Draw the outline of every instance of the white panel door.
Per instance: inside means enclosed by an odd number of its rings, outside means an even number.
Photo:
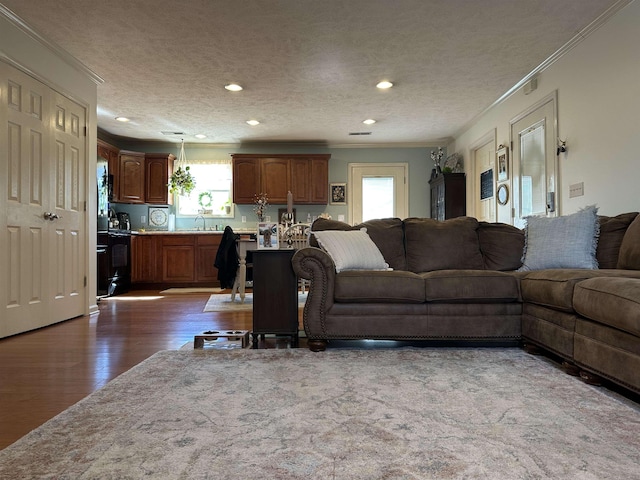
[[[6,63],[0,62],[0,278],[0,338],[47,325],[83,314],[85,240],[84,207],[85,159],[85,134],[86,114],[84,109],[57,95],[50,88]],[[70,128],[78,132],[78,141],[67,138],[75,134],[57,134],[56,104],[67,110],[72,118],[69,122],[79,124]],[[72,298],[74,302],[56,303],[56,299]]]
[[[513,209],[514,225],[520,228],[526,226],[526,216],[556,216],[558,211],[556,200],[558,196],[556,147],[557,143],[557,107],[556,94],[554,93],[518,117],[511,121],[511,138],[513,157]]]
[[[408,216],[408,164],[404,163],[384,164],[373,163],[369,164],[358,164],[349,164],[348,177],[349,205],[349,220],[351,224],[357,224],[367,219],[397,217],[403,219]],[[370,191],[375,192],[376,198],[372,198],[371,194],[367,197],[367,187]]]
[[[474,158],[475,166],[474,170],[476,173],[474,181],[475,185],[474,192],[476,192],[475,205],[475,216],[479,221],[496,222],[496,198],[495,193],[488,198],[482,199],[480,194],[481,190],[481,174],[489,171],[493,171],[493,180],[494,186],[496,174],[494,167],[495,152],[494,141],[492,140],[474,151]]]

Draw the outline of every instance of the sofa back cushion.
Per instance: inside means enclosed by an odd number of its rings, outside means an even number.
[[[640,270],[640,215],[637,215],[626,231],[620,247],[618,262],[617,267],[621,269]]]
[[[514,271],[521,267],[525,240],[524,231],[512,225],[501,223],[491,223],[483,221],[479,222],[478,235],[480,248],[483,258],[485,268],[490,270],[507,271]]]
[[[310,239],[310,246],[319,246],[313,234],[313,231],[333,230],[359,230],[365,226],[368,235],[376,245],[391,268],[395,270],[407,270],[407,266],[405,256],[404,243],[403,222],[398,218],[391,218],[370,220],[354,226],[352,226],[346,223],[330,219],[318,218],[311,226],[312,233]]]
[[[620,249],[622,241],[629,226],[639,213],[633,212],[618,215],[613,217],[603,216],[599,216],[600,231],[596,255],[600,269],[613,269],[617,268]]]
[[[460,217],[443,221],[425,218],[405,218],[405,245],[408,270],[416,273],[448,269],[485,269],[477,235],[478,222],[475,218],[467,217]]]

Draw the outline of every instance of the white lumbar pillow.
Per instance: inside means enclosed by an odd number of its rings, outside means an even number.
[[[378,248],[368,235],[365,227],[358,230],[354,230],[344,231],[336,230],[314,231],[313,234],[317,240],[322,249],[326,251],[332,259],[336,267],[336,272],[347,270],[386,270],[390,268]]]

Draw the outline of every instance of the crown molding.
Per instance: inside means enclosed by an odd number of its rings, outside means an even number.
[[[104,80],[98,75],[72,55],[53,42],[46,39],[39,34],[28,24],[5,6],[0,3],[0,14],[21,31],[32,38],[57,56],[66,63],[88,77],[98,85],[103,84]]]

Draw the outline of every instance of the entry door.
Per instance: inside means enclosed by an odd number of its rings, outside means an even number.
[[[556,154],[557,134],[556,94],[554,93],[511,122],[511,132],[514,176],[513,189],[514,225],[520,228],[526,226],[526,216],[557,216],[558,208],[556,202],[558,197],[557,186],[557,158]]]
[[[85,195],[85,136],[86,112],[84,108],[57,94],[45,85],[4,62],[0,62],[0,243],[0,338],[58,322],[82,314],[85,302],[84,276],[86,252],[84,207]]]
[[[481,182],[482,174],[491,171],[493,184],[495,181],[495,171],[494,167],[495,151],[494,142],[493,138],[492,141],[481,146],[474,151],[475,175],[475,186],[474,190],[475,194],[475,216],[479,221],[496,222],[496,198],[495,193],[487,198],[482,199],[480,194],[481,190]]]
[[[349,219],[352,224],[357,224],[370,219],[396,217],[404,219],[408,216],[408,188],[407,184],[408,172],[408,164],[404,163],[390,164],[349,164],[348,181],[348,189],[351,193],[349,203]]]

